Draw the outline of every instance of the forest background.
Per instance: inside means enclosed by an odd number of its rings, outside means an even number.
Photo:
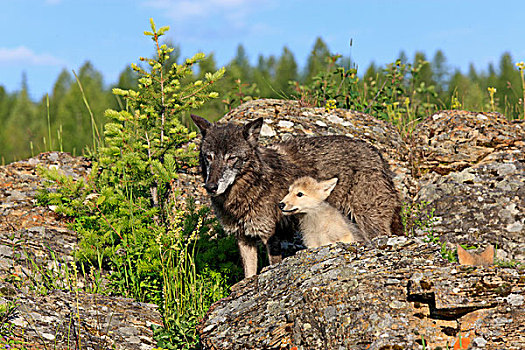
[[[103,111],[107,109],[123,109],[123,101],[111,93],[113,88],[129,89],[137,87],[137,76],[130,66],[124,69],[115,84],[107,85],[102,74],[91,62],[86,61],[77,71],[63,70],[56,79],[52,91],[37,101],[31,99],[26,77],[21,76],[21,90],[10,93],[0,84],[0,165],[29,157],[48,150],[70,151],[73,155],[80,155],[93,145],[91,113],[99,130],[103,130],[103,126],[107,121]],[[261,98],[306,99],[304,86],[315,86],[314,78],[341,69],[352,76],[356,89],[364,94],[379,90],[391,76],[395,64],[381,66],[371,63],[365,70],[357,66],[350,58],[333,54],[323,39],[317,38],[306,61],[301,66],[287,47],[283,47],[281,56],[259,54],[256,65],[251,63],[244,47],[239,44],[236,54],[226,66],[226,75],[215,86],[220,98],[204,105],[200,110],[191,111],[216,121],[229,110],[248,99]],[[471,64],[467,73],[452,68],[442,50],[438,50],[429,58],[424,52],[416,52],[410,57],[402,50],[397,59],[398,67],[406,65],[413,68],[405,73],[414,75],[410,80],[410,89],[421,92],[419,104],[425,108],[426,113],[441,109],[464,109],[474,111],[498,111],[510,119],[523,118],[523,66],[508,53],[502,54],[497,65],[490,63],[485,69],[478,69]],[[218,69],[213,53],[199,63],[196,72],[188,79],[195,81],[202,79],[207,72],[214,72]],[[170,57],[170,62],[184,62],[180,48],[176,46]],[[190,126],[186,113],[182,118],[185,125]],[[384,119],[384,115],[367,110],[372,114]],[[323,105],[327,101],[322,99],[313,104]]]

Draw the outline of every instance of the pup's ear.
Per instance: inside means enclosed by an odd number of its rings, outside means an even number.
[[[460,244],[456,244],[457,249],[458,261],[460,265],[473,265],[475,264],[473,256],[463,248]]]
[[[483,252],[483,253],[480,254],[480,260],[482,263],[482,265],[489,266],[494,264],[494,253],[495,255],[494,246],[490,244],[489,244]]]
[[[338,181],[338,178],[336,177],[328,180],[322,181],[319,183],[323,192],[323,193],[325,196],[324,200],[325,199],[328,197],[335,187]]]
[[[257,143],[264,120],[262,117],[250,122],[243,127],[243,135],[246,140],[251,143]]]
[[[199,116],[192,114],[191,113],[191,117],[196,126],[198,127],[200,131],[203,136],[203,138],[206,134],[207,129],[213,124],[209,122],[209,121]]]

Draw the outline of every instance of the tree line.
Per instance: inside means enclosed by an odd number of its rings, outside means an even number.
[[[49,150],[60,150],[80,155],[93,146],[97,132],[101,133],[107,120],[103,112],[108,109],[124,109],[123,101],[111,92],[113,88],[129,89],[137,86],[137,76],[130,67],[124,69],[114,85],[106,87],[101,73],[88,61],[75,72],[64,70],[60,73],[51,91],[39,101],[31,100],[24,77],[20,91],[9,93],[0,84],[0,163],[4,164]],[[208,103],[197,112],[213,120],[220,118],[224,113],[250,98],[300,99],[304,97],[305,87],[322,87],[320,80],[324,72],[335,68],[360,77],[354,78],[355,86],[362,92],[372,91],[397,76],[391,74],[393,64],[382,66],[372,63],[362,72],[349,57],[334,56],[322,39],[317,38],[302,70],[289,48],[284,46],[279,56],[269,56],[259,55],[255,64],[251,64],[244,47],[239,45],[235,56],[226,66],[226,74],[216,86],[221,98]],[[442,51],[438,49],[430,59],[423,52],[416,52],[411,59],[402,51],[396,60],[397,67],[411,66],[413,78],[405,88],[413,91],[413,96],[424,96],[417,93],[425,90],[423,105],[427,106],[426,111],[442,109],[463,109],[475,111],[498,111],[511,119],[524,117],[524,98],[523,63],[516,63],[509,53],[503,53],[497,66],[491,63],[485,70],[479,70],[471,64],[467,73],[453,68]],[[217,71],[217,63],[211,53],[199,65],[198,70],[189,80],[202,80],[206,73]],[[179,48],[171,52],[170,61],[175,62],[182,61]],[[327,102],[322,100],[314,103],[320,105]]]

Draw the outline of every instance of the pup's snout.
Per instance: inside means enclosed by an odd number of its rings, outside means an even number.
[[[279,209],[283,210],[285,207],[285,203],[281,202],[278,204]]]
[[[216,193],[218,188],[218,184],[216,183],[206,183],[204,186],[205,189],[210,193]]]

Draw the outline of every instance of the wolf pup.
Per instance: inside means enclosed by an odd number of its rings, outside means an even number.
[[[289,218],[283,216],[278,204],[288,191],[289,184],[299,177],[308,176],[322,180],[338,177],[339,182],[326,201],[345,215],[354,219],[358,227],[369,237],[402,233],[400,214],[401,205],[387,164],[377,150],[365,142],[342,136],[304,137],[296,138],[264,148],[257,143],[263,121],[261,117],[242,126],[231,123],[210,123],[205,119],[192,114],[192,118],[203,136],[200,151],[201,172],[205,182],[204,187],[210,195],[213,207],[224,228],[229,232],[236,235],[243,263],[245,278],[257,274],[257,239],[261,239],[266,246],[271,265],[281,261],[279,234],[289,230]]]
[[[338,242],[352,243],[358,241],[364,241],[368,239],[359,229],[359,228],[340,212],[325,201],[337,184],[339,178],[334,178],[319,182],[311,177],[303,177],[298,179],[290,186],[288,194],[284,197],[279,206],[284,215],[302,214],[300,217],[300,227],[303,238],[303,243],[309,248],[317,247]]]

